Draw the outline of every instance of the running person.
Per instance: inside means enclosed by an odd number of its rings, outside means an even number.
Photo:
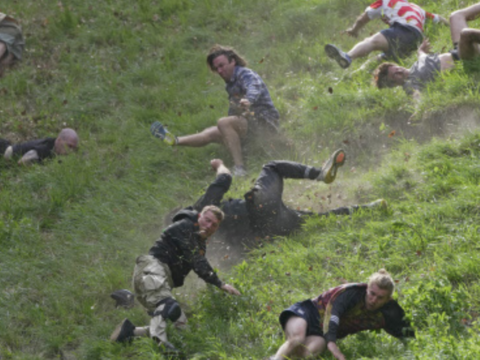
[[[381,60],[391,60],[397,62],[401,59],[408,56],[417,49],[423,39],[424,33],[425,21],[427,18],[436,23],[440,22],[448,25],[448,22],[441,16],[427,12],[417,5],[404,0],[390,1],[392,0],[377,0],[368,7],[363,14],[359,16],[353,26],[345,31],[347,34],[356,38],[360,29],[364,27],[370,20],[376,19],[380,19],[389,24],[389,28],[381,31],[369,37],[358,43],[347,53],[343,52],[340,48],[332,44],[326,44],[325,49],[328,56],[336,61],[343,69],[348,68],[355,59],[367,56],[374,51],[382,51],[378,59]]]

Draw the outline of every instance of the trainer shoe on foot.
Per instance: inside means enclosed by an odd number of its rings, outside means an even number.
[[[243,166],[235,165],[233,169],[233,176],[238,177],[243,177],[247,175],[247,172]]]
[[[176,145],[178,141],[177,137],[168,131],[160,122],[156,121],[151,125],[151,126],[150,130],[153,136],[154,136],[165,142],[167,144],[171,146]]]
[[[328,184],[334,181],[336,176],[337,170],[340,167],[344,164],[346,157],[345,153],[342,149],[338,149],[333,153],[322,168],[320,173],[316,180],[318,181],[322,181],[327,184]]]
[[[344,69],[348,68],[351,64],[352,60],[348,54],[344,52],[334,45],[332,44],[327,44],[324,49],[328,57],[335,60],[340,66]]]
[[[377,200],[363,206],[363,207],[371,209],[375,209],[377,208],[383,210],[387,210],[388,206],[388,204],[386,200],[384,199],[377,199]]]
[[[110,338],[111,341],[116,342],[124,342],[129,341],[133,339],[134,335],[135,326],[126,318],[119,324],[112,334]]]

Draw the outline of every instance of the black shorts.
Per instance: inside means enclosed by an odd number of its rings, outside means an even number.
[[[286,324],[289,318],[293,316],[297,316],[303,318],[307,323],[307,331],[306,336],[319,336],[323,337],[323,327],[322,327],[320,315],[312,300],[309,299],[304,301],[298,302],[283,311],[280,315],[279,320],[283,329],[285,329]]]
[[[399,60],[408,56],[416,50],[423,40],[423,36],[420,32],[409,26],[405,26],[397,23],[394,23],[390,28],[379,31],[387,40],[389,44],[389,50],[381,56],[385,60],[391,60],[399,62]]]

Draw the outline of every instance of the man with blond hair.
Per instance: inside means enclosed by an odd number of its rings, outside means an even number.
[[[405,68],[392,63],[383,63],[374,71],[374,83],[380,89],[402,86],[406,92],[414,97],[414,99],[419,100],[421,91],[442,72],[454,68],[456,61],[463,60],[470,61],[478,58],[480,54],[480,30],[476,29],[468,28],[467,22],[477,18],[480,14],[480,3],[476,4],[454,12],[450,16],[450,21],[451,37],[454,47],[452,51],[440,54],[429,54],[430,50],[430,43],[426,39],[421,45],[418,50],[418,61],[414,63],[410,69]]]
[[[279,114],[273,103],[267,87],[261,77],[251,69],[247,68],[247,62],[237,51],[229,47],[216,45],[211,48],[207,58],[207,63],[211,71],[217,73],[225,82],[230,104],[228,112],[228,116],[220,118],[215,126],[209,127],[196,134],[176,137],[171,133],[159,122],[154,122],[151,127],[152,134],[166,143],[173,146],[179,146],[202,147],[211,143],[222,143],[226,146],[234,161],[233,175],[238,176],[246,175],[242,152],[242,143],[253,136],[275,134],[279,129]]]
[[[394,289],[394,281],[384,268],[370,276],[368,283],[350,283],[331,288],[315,298],[296,303],[281,313],[280,322],[285,333],[286,341],[270,360],[284,360],[296,356],[301,358],[317,356],[328,349],[337,360],[345,360],[345,357],[336,344],[336,340],[364,330],[383,329],[391,335],[401,339],[408,337],[415,337],[414,333],[405,317],[404,311],[395,300],[391,299]]]
[[[136,260],[133,276],[133,286],[137,299],[148,311],[152,317],[149,326],[137,327],[127,319],[123,320],[112,334],[111,340],[117,342],[123,342],[131,340],[134,336],[149,336],[157,342],[160,348],[165,354],[178,355],[179,351],[168,341],[166,332],[167,320],[172,321],[177,328],[183,328],[186,324],[187,319],[179,304],[172,294],[173,288],[182,286],[186,277],[192,270],[207,283],[211,284],[232,295],[241,295],[234,287],[221,281],[206,258],[206,240],[215,233],[224,217],[223,213],[217,206],[205,206],[199,213],[190,207],[179,211],[173,218],[173,223],[164,230],[160,237],[151,248],[148,254],[139,256]]]

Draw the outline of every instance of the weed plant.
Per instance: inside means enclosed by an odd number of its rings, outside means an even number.
[[[150,320],[139,306],[131,310],[115,309],[109,294],[118,288],[128,288],[135,257],[147,251],[164,227],[164,218],[173,208],[192,204],[213,177],[208,168],[209,159],[222,156],[229,166],[232,162],[222,147],[214,145],[199,149],[169,148],[149,136],[149,123],[158,119],[176,134],[193,133],[213,124],[226,113],[228,104],[221,79],[206,68],[205,54],[213,43],[235,46],[265,80],[282,117],[282,141],[266,146],[253,145],[246,152],[250,175],[244,180],[236,179],[229,196],[242,197],[262,164],[274,158],[285,158],[320,166],[331,151],[344,146],[349,160],[333,186],[287,182],[285,197],[291,206],[319,209],[384,197],[390,204],[388,212],[364,211],[349,217],[310,218],[301,232],[289,237],[263,240],[230,271],[220,271],[220,276],[240,289],[242,297],[228,297],[213,287],[179,289],[178,299],[188,308],[190,329],[180,334],[169,328],[172,342],[193,359],[258,359],[273,354],[284,339],[277,318],[282,309],[299,300],[309,298],[344,281],[365,281],[372,272],[385,266],[397,279],[397,297],[415,327],[418,339],[403,344],[381,332],[363,333],[343,340],[340,346],[349,359],[477,359],[480,352],[478,341],[479,251],[478,247],[479,193],[478,73],[461,65],[429,86],[412,126],[405,123],[414,110],[408,97],[399,89],[379,92],[370,85],[374,63],[361,70],[362,60],[344,72],[324,55],[323,46],[332,42],[347,50],[357,41],[341,34],[369,3],[357,0],[268,1],[239,0],[37,1],[8,1],[1,10],[21,20],[27,44],[24,61],[0,80],[0,136],[15,141],[54,135],[64,126],[77,128],[82,142],[79,152],[27,168],[1,160],[0,167],[0,359],[163,359],[151,340],[145,338],[124,346],[107,341],[115,325],[126,316],[139,326]],[[426,31],[436,52],[450,48],[449,28],[429,24]],[[423,0],[420,6],[447,17],[451,11],[475,2]],[[381,22],[372,22],[361,32],[361,38],[384,28]],[[404,61],[407,66],[414,62],[414,56]]]

